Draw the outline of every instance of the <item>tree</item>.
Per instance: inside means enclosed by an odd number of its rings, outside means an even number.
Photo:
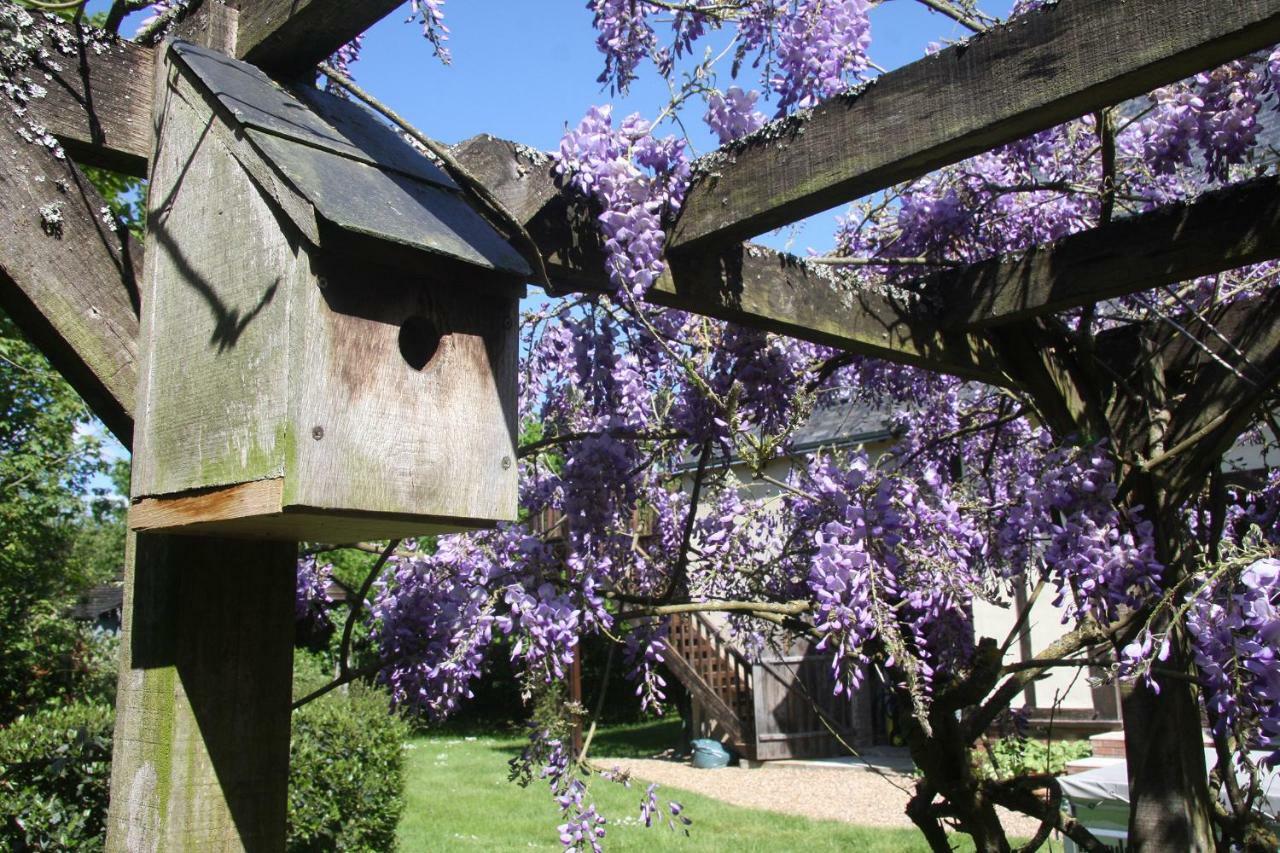
[[[100,444],[91,431],[89,414],[82,401],[18,331],[7,316],[0,316],[0,477],[0,630],[0,719],[8,720],[25,709],[69,690],[89,653],[81,629],[64,616],[75,592],[118,573],[123,557],[123,521],[120,506],[102,497],[87,507],[84,496],[94,475],[105,470]]]

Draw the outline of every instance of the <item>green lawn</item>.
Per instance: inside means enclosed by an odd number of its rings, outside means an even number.
[[[515,736],[478,735],[473,740],[459,733],[417,737],[409,744],[407,802],[399,833],[401,851],[560,851],[557,835],[558,812],[543,781],[524,789],[507,781],[507,760],[518,754],[523,742]],[[663,788],[666,798],[680,801],[694,822],[687,837],[663,827],[646,828],[638,822],[639,805],[645,785],[637,782],[629,789],[596,778],[590,790],[600,811],[609,819],[606,851],[686,851],[690,853],[716,853],[856,851],[860,853],[923,853],[929,849],[915,831],[866,829],[835,822],[809,820],[732,806],[688,792]],[[592,752],[598,755],[649,756],[674,742],[672,723],[610,728],[597,736]],[[958,850],[972,850],[971,845],[958,843]]]

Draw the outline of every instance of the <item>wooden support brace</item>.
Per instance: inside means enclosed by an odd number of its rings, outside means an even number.
[[[114,230],[101,197],[78,169],[39,146],[18,140],[15,117],[6,109],[0,120],[0,131],[9,141],[0,148],[0,190],[5,200],[0,207],[0,303],[116,436],[127,445],[131,442],[133,409],[137,382],[137,283],[141,273],[142,247],[126,230]]]
[[[1003,256],[916,282],[917,287],[930,294],[943,328],[982,328],[1022,320],[1220,272],[1280,256],[1280,178],[1265,177],[1215,190],[1186,203],[1174,204],[1084,231],[1017,255]]]
[[[340,48],[397,8],[404,5],[404,0],[250,0],[240,3],[237,27],[236,56],[274,75],[289,78],[312,72],[317,64],[325,60]]]
[[[48,127],[77,162],[107,168],[136,177],[145,177],[153,146],[152,123],[154,48],[88,29],[76,56],[67,56],[51,49],[59,69],[51,71],[47,97],[33,100],[29,107],[31,119]],[[283,79],[307,74],[342,46],[402,4],[404,0],[256,0],[229,5],[220,0],[209,0],[209,7],[182,24],[183,37],[198,42],[220,41],[229,53]]]
[[[1126,99],[1280,41],[1280,0],[1237,0],[1209,5],[1199,0],[1060,0],[958,45],[884,75],[859,93],[839,96],[704,158],[669,239],[669,251],[682,251],[699,243],[725,244],[756,235]]]

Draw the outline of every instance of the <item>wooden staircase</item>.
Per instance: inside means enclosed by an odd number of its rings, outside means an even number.
[[[672,617],[665,660],[668,670],[690,691],[693,709],[692,729],[695,737],[710,737],[726,741],[742,756],[753,760],[755,749],[752,683],[752,665],[739,651],[721,637],[714,625],[702,614],[683,614]]]
[[[808,641],[797,640],[787,649],[773,651],[752,662],[722,636],[714,623],[701,614],[683,614],[672,618],[665,660],[668,669],[688,690],[692,700],[692,730],[695,737],[709,737],[728,743],[742,757],[753,761],[845,755],[848,745],[863,747],[876,744],[874,686],[869,678],[855,696],[833,694],[832,655],[815,649]]]

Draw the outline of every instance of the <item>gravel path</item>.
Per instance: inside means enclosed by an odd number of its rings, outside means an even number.
[[[735,805],[819,819],[827,819],[874,827],[914,827],[904,812],[913,784],[911,777],[890,774],[885,775],[858,769],[831,769],[803,766],[768,766],[758,769],[731,767],[713,770],[696,769],[683,762],[658,759],[619,759],[599,758],[596,762],[605,767],[620,766],[637,778],[691,791]],[[1032,836],[1039,825],[1035,820],[1001,810],[1002,823],[1014,836]]]

